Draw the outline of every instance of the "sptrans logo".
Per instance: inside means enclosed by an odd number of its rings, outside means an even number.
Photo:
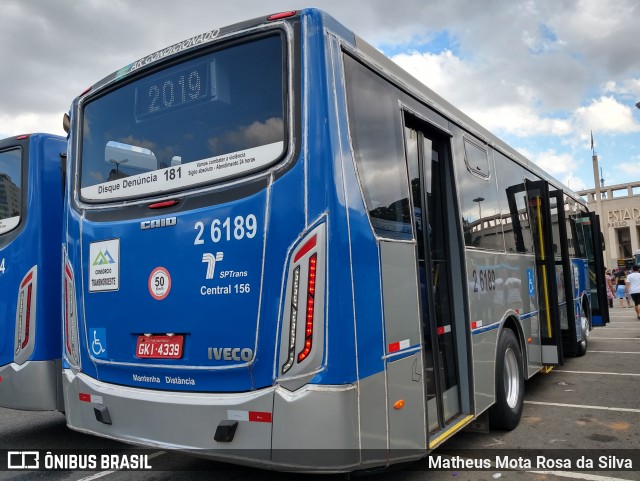
[[[202,257],[202,262],[207,264],[206,279],[209,280],[213,279],[215,274],[215,270],[216,262],[222,261],[224,257],[223,252],[217,252],[215,255],[211,253],[204,253]]]

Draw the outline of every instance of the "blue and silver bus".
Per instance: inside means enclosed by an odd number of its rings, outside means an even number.
[[[594,317],[606,317],[607,303],[593,294],[590,272],[604,276],[596,219],[579,197],[405,72],[327,14],[311,9],[287,12],[208,31],[133,62],[99,82],[73,101],[70,111],[70,153],[64,221],[63,381],[67,422],[71,429],[133,443],[196,453],[200,456],[285,470],[349,471],[420,458],[478,417],[488,415],[494,428],[513,429],[522,415],[524,380],[547,367],[561,364],[566,354],[584,354]]]
[[[0,407],[28,410],[62,410],[61,365],[62,346],[61,325],[61,246],[63,199],[63,169],[66,158],[66,139],[47,134],[30,134],[0,140]]]

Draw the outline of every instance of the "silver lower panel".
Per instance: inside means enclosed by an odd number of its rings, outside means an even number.
[[[13,363],[0,367],[0,407],[32,411],[43,411],[62,410],[61,363],[59,359],[46,361],[28,361],[20,365]]]
[[[279,470],[336,472],[356,469],[362,463],[358,442],[357,392],[355,386],[326,386],[308,385],[292,393],[278,386],[246,393],[225,393],[221,394],[174,392],[165,392],[108,384],[68,369],[62,371],[67,423],[70,429],[144,446],[185,451],[195,455],[234,463],[263,467],[274,467]],[[238,420],[238,425],[232,442],[215,442],[214,437],[217,426],[223,420]],[[111,425],[98,421],[94,409],[108,409]],[[269,413],[272,422],[257,421],[247,413]]]

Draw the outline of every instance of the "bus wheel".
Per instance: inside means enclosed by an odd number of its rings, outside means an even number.
[[[586,354],[588,346],[588,336],[590,325],[590,318],[591,314],[589,308],[589,304],[583,299],[581,312],[580,317],[580,322],[581,340],[576,343],[576,352],[575,356],[578,357],[584,356]]]
[[[585,336],[582,340],[577,343],[576,357],[580,357],[583,356],[587,353],[588,343],[588,342]]]
[[[587,337],[589,325],[588,327],[588,318],[584,316],[581,316],[581,323],[582,339],[576,343],[576,357],[580,357],[585,355],[587,351],[588,345]],[[583,312],[587,312],[583,308]]]
[[[495,404],[491,407],[489,412],[490,426],[495,429],[510,430],[514,429],[519,423],[523,409],[524,385],[523,365],[521,349],[512,330],[504,329],[499,338],[497,350],[495,383],[496,391],[496,397]]]

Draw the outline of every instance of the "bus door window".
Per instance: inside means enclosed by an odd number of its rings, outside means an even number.
[[[569,244],[567,235],[565,231],[566,226],[564,196],[562,190],[555,190],[550,193],[552,229],[557,283],[559,312],[560,316],[560,327],[562,331],[566,331],[570,329],[570,325],[575,317],[573,309],[571,286]]]
[[[413,221],[415,228],[418,251],[418,268],[420,283],[424,340],[426,352],[425,359],[429,425],[429,430],[442,428],[449,419],[458,414],[460,409],[458,389],[456,356],[450,306],[450,284],[446,254],[446,227],[445,208],[441,190],[442,184],[440,159],[442,146],[435,136],[431,138],[421,130],[416,130],[411,124],[405,128],[405,139],[409,178],[411,189]]]
[[[529,215],[534,245],[534,252],[536,260],[536,271],[538,283],[539,301],[540,333],[542,346],[542,363],[546,365],[557,365],[563,362],[562,355],[560,329],[560,318],[558,292],[558,279],[556,263],[556,251],[559,240],[553,238],[551,207],[548,184],[544,181],[534,181],[526,180],[525,185],[527,194]]]

